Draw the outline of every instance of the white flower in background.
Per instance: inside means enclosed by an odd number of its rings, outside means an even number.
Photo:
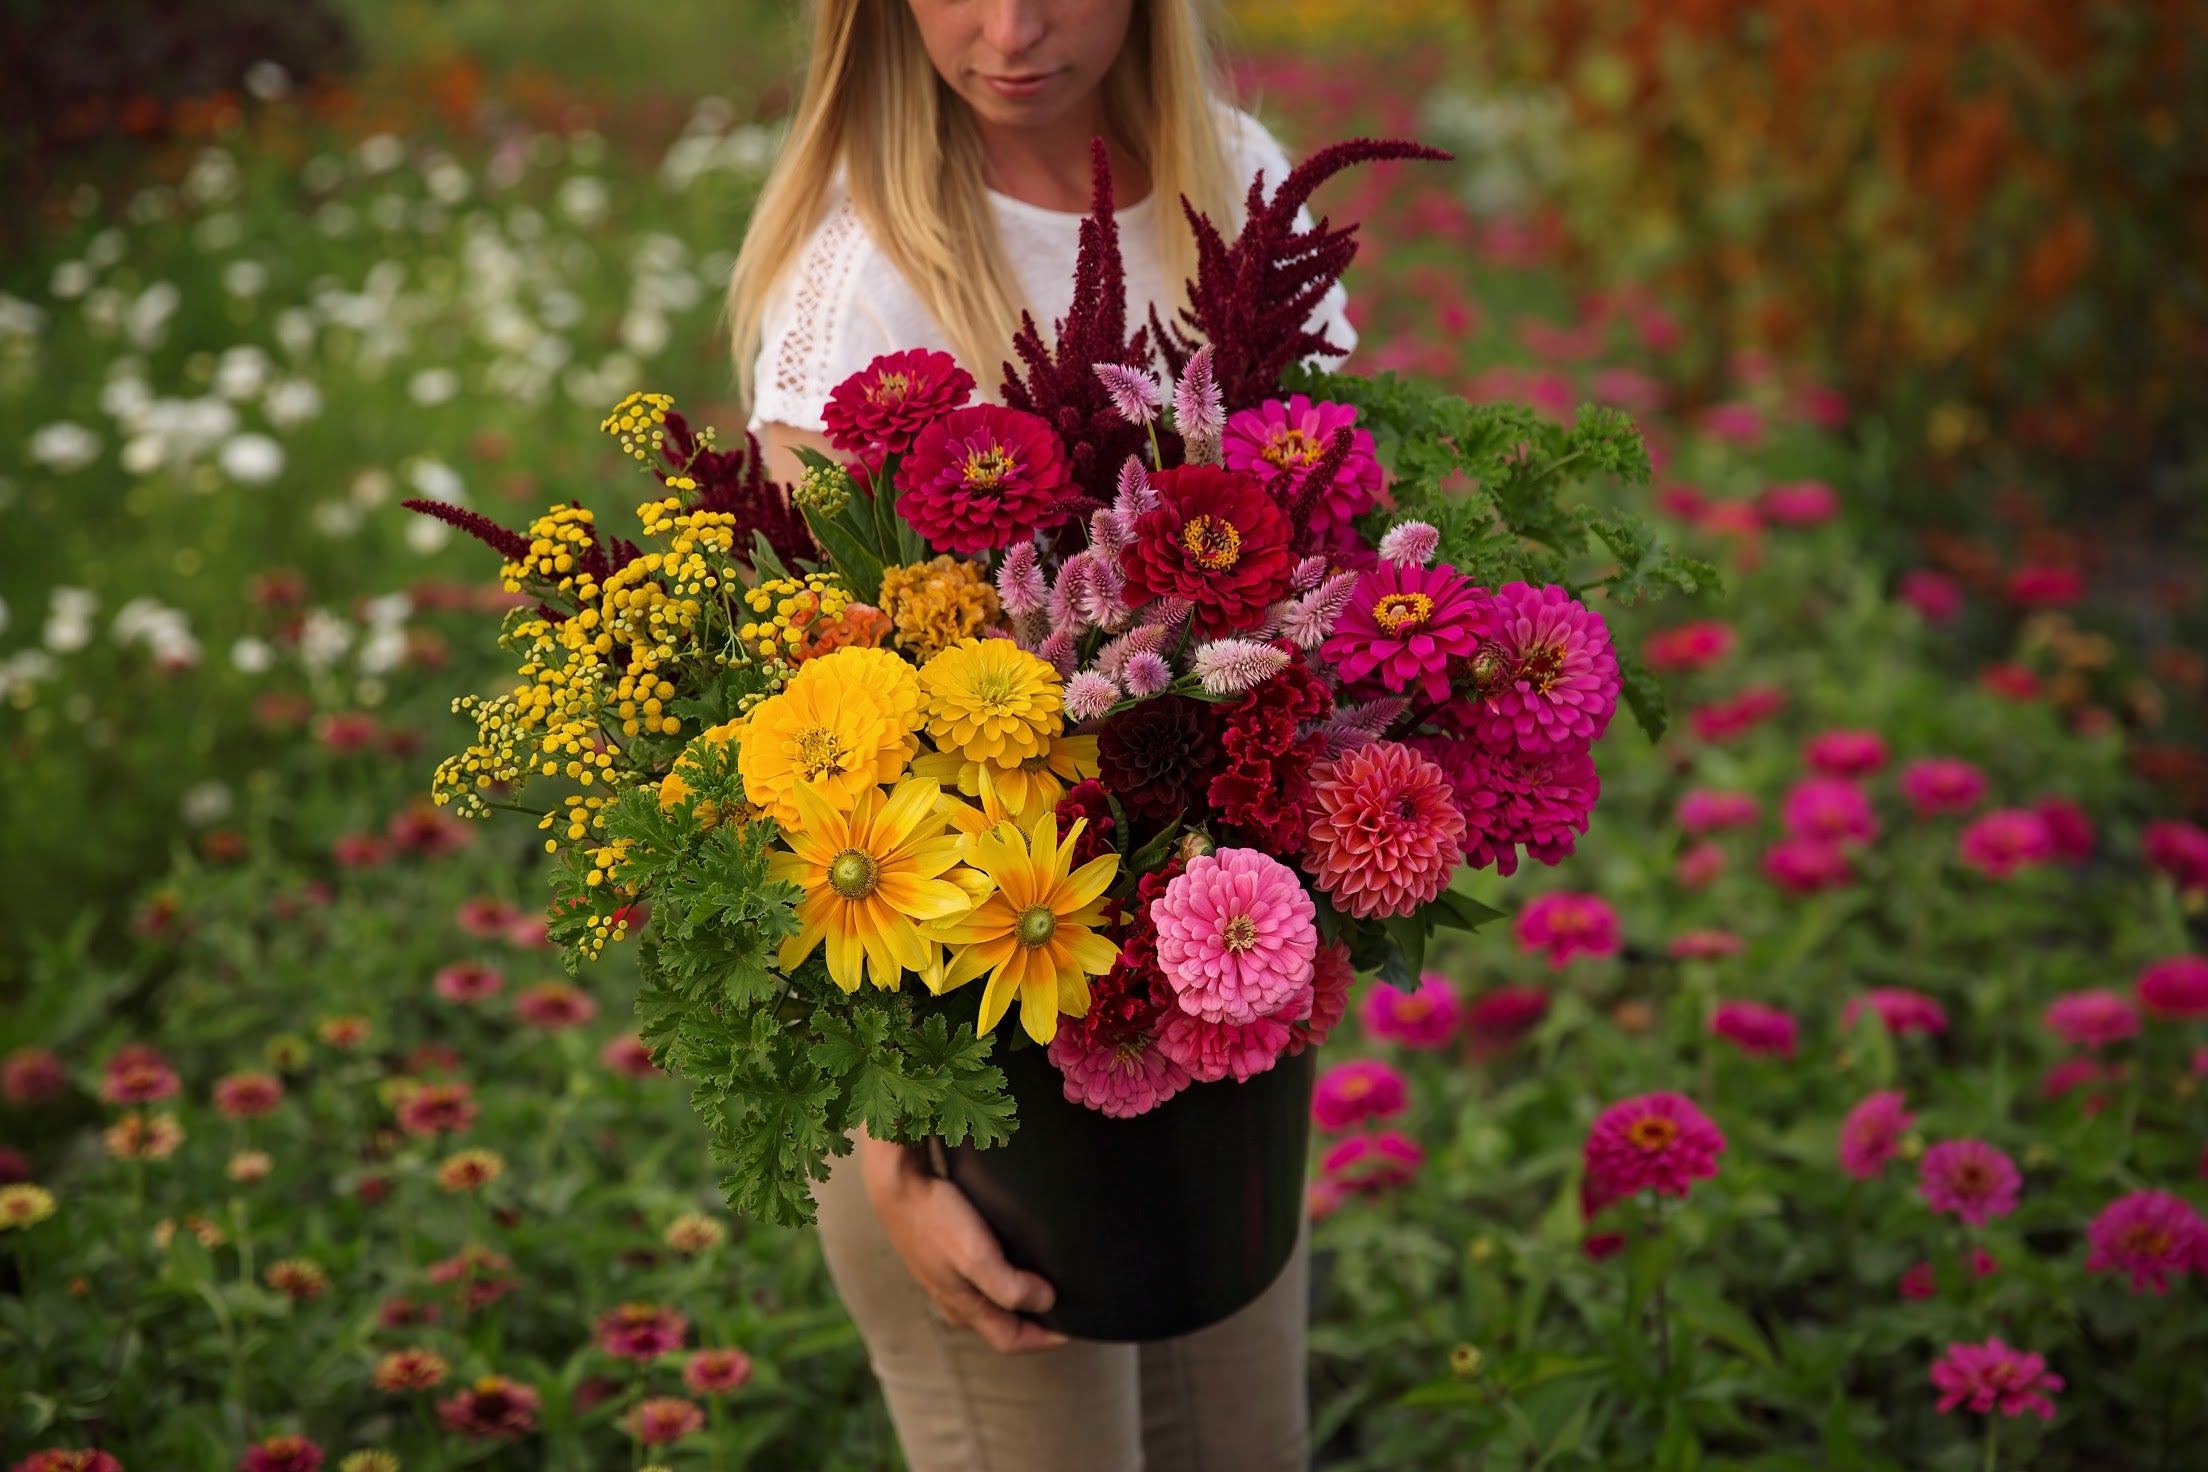
[[[410,594],[400,591],[387,594],[368,600],[361,610],[362,618],[372,627],[377,628],[394,625],[403,625],[412,614],[414,605]]]
[[[151,283],[124,309],[121,324],[126,335],[139,351],[150,351],[160,346],[165,339],[169,323],[181,303],[181,292],[174,283],[164,280]]]
[[[277,314],[274,324],[274,332],[279,345],[294,358],[304,356],[312,350],[317,335],[313,314],[301,307],[287,307]]]
[[[292,82],[288,72],[282,65],[272,60],[264,59],[255,62],[248,67],[243,78],[246,90],[254,97],[264,102],[271,102],[288,95],[292,88]]]
[[[429,556],[441,551],[449,542],[452,528],[441,522],[424,517],[412,517],[405,527],[405,539],[410,549],[420,555]]]
[[[507,234],[515,241],[526,243],[541,239],[545,230],[545,223],[541,213],[526,205],[517,205],[508,211],[506,225]]]
[[[145,377],[143,362],[132,355],[124,355],[110,361],[99,399],[101,411],[117,421],[129,421],[144,411],[153,401],[153,395]]]
[[[371,600],[363,611],[368,631],[356,659],[356,667],[363,676],[382,676],[404,664],[407,653],[406,622],[412,611],[412,600],[402,591]],[[443,531],[442,524],[422,519],[414,524],[438,526]]]
[[[244,237],[244,226],[235,213],[225,211],[206,215],[193,228],[194,245],[204,254],[218,254],[229,251],[241,243]]]
[[[245,485],[260,485],[270,483],[282,473],[286,458],[282,446],[271,437],[255,432],[246,432],[234,436],[223,443],[218,458],[221,471],[232,480]]]
[[[408,385],[408,395],[417,404],[424,407],[434,407],[449,402],[458,395],[460,388],[459,375],[448,367],[432,367],[417,371],[411,378]]]
[[[735,257],[733,252],[722,250],[709,253],[700,262],[697,271],[697,276],[702,285],[714,291],[722,291],[727,287],[734,263]]]
[[[128,299],[118,290],[109,286],[102,286],[89,293],[84,300],[81,309],[88,332],[96,339],[107,339],[121,331],[128,314]]]
[[[321,392],[315,383],[305,378],[293,377],[276,381],[270,386],[262,401],[263,412],[271,424],[279,429],[291,429],[320,415],[323,404]]]
[[[373,509],[388,500],[394,489],[392,477],[383,469],[369,468],[358,472],[349,483],[348,492],[354,503],[365,509]],[[453,498],[457,505],[463,498],[461,492],[455,491]]]
[[[574,175],[565,180],[557,192],[556,201],[559,211],[575,224],[587,228],[601,222],[610,208],[610,197],[605,185],[595,177],[588,175]]]
[[[258,675],[268,672],[275,664],[275,651],[269,643],[257,637],[246,636],[235,640],[230,651],[230,661],[234,669],[249,675]]]
[[[233,795],[228,786],[218,780],[207,780],[187,788],[179,799],[179,813],[185,824],[192,827],[203,827],[227,817],[233,809]]]
[[[666,347],[670,336],[670,329],[666,316],[655,308],[643,306],[633,306],[623,315],[620,330],[623,347],[640,358],[654,357]]]
[[[201,647],[191,632],[187,617],[181,610],[169,607],[148,596],[142,596],[131,600],[118,610],[111,625],[111,636],[121,646],[142,645],[150,652],[158,664],[175,669],[198,664]]]
[[[72,259],[61,262],[55,268],[49,281],[49,292],[56,300],[72,300],[82,297],[94,285],[95,273],[85,261]]]
[[[52,589],[48,616],[42,635],[43,644],[53,652],[64,654],[76,652],[90,643],[93,631],[93,619],[98,607],[97,595],[88,589],[63,586]]]
[[[355,156],[362,170],[371,175],[385,173],[398,167],[405,159],[405,145],[396,135],[386,132],[372,135],[362,140],[356,147]]]
[[[149,474],[164,465],[180,470],[188,468],[237,432],[239,413],[227,401],[210,395],[195,399],[153,398],[120,417],[121,425],[134,436],[124,446],[121,459],[125,470],[134,475]]]
[[[128,240],[124,230],[111,226],[96,233],[86,245],[85,260],[96,271],[103,271],[121,262],[127,253]]]
[[[457,205],[467,198],[471,189],[471,181],[465,169],[450,157],[441,155],[426,166],[423,172],[425,186],[433,198],[446,205]]]
[[[310,158],[301,169],[300,182],[310,192],[320,194],[329,192],[344,182],[346,171],[345,165],[341,157],[321,152]]]
[[[407,470],[407,481],[421,497],[461,505],[466,505],[465,485],[458,472],[441,460],[426,456],[415,459]],[[432,522],[424,524],[442,525]]]
[[[266,351],[255,345],[236,345],[224,350],[218,360],[211,387],[215,393],[226,399],[237,401],[257,396],[263,391],[272,377],[273,363]]]
[[[211,147],[202,150],[195,158],[181,187],[183,195],[196,204],[205,205],[220,203],[234,197],[242,185],[242,175],[234,158],[226,149]]]
[[[142,187],[133,196],[127,208],[128,218],[134,224],[151,224],[169,219],[175,212],[174,193],[165,186],[156,184]]]
[[[308,611],[303,620],[299,638],[299,653],[302,664],[312,673],[324,673],[343,658],[353,642],[354,630],[346,620],[319,607]]]
[[[36,682],[50,678],[55,673],[55,662],[43,650],[25,650],[0,660],[0,699],[18,699],[19,695],[27,697]]]
[[[40,427],[32,435],[28,446],[30,457],[36,462],[61,474],[81,469],[95,461],[101,451],[101,439],[92,430],[71,421],[58,421]]]
[[[334,539],[340,539],[352,536],[360,529],[364,515],[359,507],[348,501],[330,500],[318,504],[311,514],[311,523],[318,533]]]
[[[11,346],[17,342],[35,340],[43,331],[46,320],[46,311],[30,302],[0,291],[0,347]]]
[[[270,273],[265,265],[251,259],[238,259],[225,266],[222,279],[225,290],[231,295],[242,298],[255,298],[267,287]]]
[[[543,292],[539,300],[538,315],[543,324],[554,331],[564,331],[581,324],[586,314],[586,309],[580,298],[573,293],[560,288],[552,288]]]

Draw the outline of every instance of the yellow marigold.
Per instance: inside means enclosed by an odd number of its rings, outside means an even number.
[[[914,773],[933,778],[967,796],[980,799],[984,780],[988,782],[1011,819],[1025,829],[1044,813],[1053,811],[1073,783],[1099,775],[1096,736],[1063,736],[1052,739],[1046,751],[1009,767],[965,760],[951,753],[925,753],[915,760]]]
[[[1045,754],[1063,729],[1062,684],[1051,665],[1006,639],[968,639],[937,655],[920,668],[919,679],[925,702],[929,735],[940,751],[954,751],[967,760],[1008,768]]]
[[[827,683],[856,684],[869,690],[911,731],[918,732],[925,724],[921,689],[915,667],[895,653],[886,649],[850,647],[804,663],[785,689],[794,689]]]
[[[1026,833],[1007,823],[965,841],[964,857],[993,881],[996,891],[966,915],[933,927],[933,937],[959,949],[945,976],[945,989],[954,988],[986,972],[990,976],[979,1009],[979,1031],[992,1030],[1016,997],[1021,1002],[1021,1024],[1033,1040],[1046,1044],[1054,1037],[1057,1015],[1084,1016],[1089,1002],[1088,976],[1108,971],[1118,956],[1118,946],[1095,931],[1105,923],[1105,891],[1118,871],[1119,855],[1107,853],[1073,870],[1071,857],[1087,819],[1077,819],[1061,843],[1054,815],[1045,814]]]
[[[849,811],[864,792],[899,778],[917,746],[905,723],[866,685],[843,681],[815,681],[802,688],[790,688],[757,706],[749,716],[739,751],[739,769],[748,799],[789,829],[802,822],[795,792],[811,790],[835,811]]]
[[[944,554],[924,563],[889,567],[883,573],[879,597],[881,607],[894,624],[894,643],[925,661],[961,640],[974,636],[999,619],[999,599],[980,562],[961,561]]]
[[[55,1196],[48,1190],[33,1183],[20,1182],[0,1186],[0,1231],[29,1227],[53,1215],[56,1208]]]
[[[891,635],[890,618],[881,609],[869,604],[852,602],[836,618],[819,620],[806,628],[804,643],[791,653],[792,660],[802,663],[845,647],[879,648]]]

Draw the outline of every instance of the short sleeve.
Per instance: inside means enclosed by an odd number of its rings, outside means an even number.
[[[1235,108],[1231,113],[1231,139],[1237,155],[1237,165],[1244,183],[1262,174],[1265,194],[1273,193],[1293,167],[1284,149],[1263,123],[1248,113]],[[1358,343],[1359,335],[1348,319],[1346,287],[1337,279],[1317,305],[1306,325],[1342,349],[1340,356],[1314,355],[1306,360],[1307,366],[1337,372]],[[1298,210],[1297,228],[1310,231],[1315,223],[1307,206]]]
[[[878,319],[853,307],[863,262],[873,249],[855,209],[838,193],[792,268],[770,294],[762,323],[761,344],[753,375],[753,408],[748,427],[755,433],[769,421],[819,433],[826,429],[822,411],[831,391],[854,369],[890,347],[859,340],[873,335]]]

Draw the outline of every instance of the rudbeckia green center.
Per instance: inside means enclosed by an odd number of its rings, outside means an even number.
[[[1019,918],[1016,929],[1017,936],[1022,945],[1031,949],[1045,945],[1054,935],[1058,923],[1056,915],[1048,906],[1036,905],[1025,910]]]
[[[879,861],[862,849],[852,848],[840,852],[829,865],[828,876],[830,884],[838,895],[848,900],[864,899],[878,888],[880,872]]]

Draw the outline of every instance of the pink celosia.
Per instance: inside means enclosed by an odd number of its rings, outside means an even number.
[[[2128,999],[2109,988],[2092,988],[2066,994],[2049,1005],[2044,1015],[2045,1024],[2072,1046],[2098,1048],[2137,1036],[2140,1026],[2137,1010]]]
[[[1240,1025],[1279,1012],[1284,1004],[1310,985],[1317,940],[1314,905],[1291,868],[1256,849],[1230,848],[1194,858],[1150,907],[1157,934],[1157,962],[1184,1012],[1208,1021]]]
[[[1492,605],[1481,591],[1447,564],[1429,567],[1388,562],[1363,573],[1324,644],[1324,653],[1345,683],[1376,681],[1391,691],[1417,690],[1428,701],[1448,700],[1452,662],[1468,661],[1496,631]]]
[[[2044,819],[2035,810],[1996,809],[1972,821],[1957,839],[1960,861],[1991,879],[2010,879],[2023,868],[2051,862],[2055,855],[2053,838]]]
[[[1339,429],[1351,429],[1350,452],[1327,486],[1318,490],[1308,524],[1321,530],[1345,524],[1375,503],[1383,478],[1370,431],[1354,427],[1358,412],[1353,406],[1313,401],[1298,393],[1287,400],[1267,399],[1260,406],[1231,415],[1226,423],[1220,451],[1227,468],[1252,474],[1286,507],[1289,497],[1302,491],[1302,476],[1325,456]]]
[[[1756,822],[1760,811],[1756,798],[1747,792],[1709,789],[1693,789],[1684,795],[1676,810],[1675,819],[1688,833],[1697,835],[1749,826]]]
[[[1795,1055],[1798,1029],[1795,1019],[1785,1011],[1754,1002],[1737,1000],[1722,1003],[1715,1009],[1710,1024],[1710,1033],[1733,1043],[1751,1057],[1791,1058]]]
[[[1862,1181],[1877,1177],[1898,1152],[1903,1138],[1915,1121],[1905,1107],[1905,1096],[1898,1090],[1874,1092],[1853,1108],[1843,1122],[1839,1137],[1839,1161],[1845,1172]]]
[[[1852,780],[1814,775],[1791,788],[1783,805],[1782,820],[1792,837],[1838,844],[1869,843],[1877,837],[1878,824],[1867,797]]]
[[[2208,831],[2190,822],[2172,819],[2163,819],[2148,823],[2143,834],[2143,853],[2149,864],[2169,877],[2181,892],[2208,892]]]
[[[1378,552],[1383,561],[1409,566],[1424,566],[1430,563],[1439,550],[1440,531],[1429,523],[1415,520],[1397,523],[1384,533],[1378,545]]]
[[[1523,582],[1507,583],[1493,595],[1493,634],[1474,660],[1475,691],[1469,717],[1478,735],[1491,746],[1527,752],[1584,751],[1603,734],[1615,710],[1621,679],[1608,628],[1601,617],[1555,584],[1537,589]]]
[[[1770,845],[1762,858],[1762,869],[1767,878],[1789,894],[1806,895],[1847,886],[1853,882],[1854,874],[1846,850],[1837,844],[1820,839],[1789,838]]]
[[[1719,620],[1698,620],[1656,631],[1644,642],[1643,659],[1649,668],[1661,673],[1676,673],[1706,668],[1731,653],[1737,642],[1737,635],[1731,625]]]
[[[1674,959],[1703,960],[1726,958],[1739,954],[1742,948],[1741,938],[1729,931],[1714,929],[1687,931],[1674,938],[1668,952]]]
[[[1292,1040],[1292,1018],[1278,1015],[1260,1017],[1247,1024],[1212,1023],[1187,1013],[1175,1011],[1166,1016],[1156,1040],[1156,1049],[1187,1073],[1194,1082],[1210,1084],[1231,1076],[1239,1083],[1272,1068]]]
[[[1344,1190],[1373,1191],[1409,1183],[1423,1164],[1424,1154],[1416,1142],[1398,1132],[1390,1130],[1371,1135],[1350,1136],[1330,1148],[1320,1161],[1322,1177]]]
[[[1190,463],[1217,463],[1225,422],[1222,393],[1213,370],[1213,348],[1208,342],[1196,349],[1185,363],[1173,395],[1176,429],[1188,443]]]
[[[1141,369],[1114,363],[1097,363],[1091,367],[1105,387],[1115,411],[1132,425],[1148,426],[1156,421],[1164,401],[1162,387],[1156,374]]]
[[[1049,1046],[1048,1059],[1063,1075],[1062,1093],[1067,1100],[1115,1118],[1130,1118],[1143,1114],[1174,1097],[1190,1083],[1190,1074],[1163,1051],[1156,1038],[1141,1033],[1116,1042],[1069,1027],[1060,1027]]]
[[[1081,671],[1066,681],[1063,696],[1065,713],[1069,720],[1078,723],[1101,718],[1121,697],[1121,692],[1111,678],[1094,671]]]
[[[1527,903],[1516,919],[1516,935],[1522,953],[1545,955],[1551,969],[1562,969],[1580,954],[1598,958],[1616,954],[1622,943],[1616,911],[1598,895],[1560,891],[1539,896]]]
[[[2198,955],[2184,954],[2155,961],[2142,970],[2135,982],[2135,994],[2146,1010],[2156,1016],[2174,1020],[2190,1020],[2208,1017],[2208,959]]]
[[[1663,1092],[1631,1098],[1609,1106],[1592,1123],[1582,1152],[1587,1188],[1594,1200],[1603,1203],[1620,1200],[1646,1190],[1683,1199],[1695,1180],[1715,1177],[1717,1156],[1727,1148],[1724,1134],[1687,1098],[1679,1093]]]
[[[1402,1114],[1407,1106],[1406,1083],[1399,1072],[1379,1060],[1359,1059],[1330,1068],[1319,1077],[1313,1094],[1313,1118],[1320,1128],[1335,1133],[1369,1120],[1384,1120]]]
[[[1943,1415],[1962,1405],[1979,1414],[1998,1412],[2012,1418],[2029,1411],[2051,1421],[2055,1409],[2049,1395],[2063,1390],[2064,1378],[2048,1371],[2044,1357],[2011,1349],[1997,1335],[1980,1344],[1952,1343],[1931,1369],[1931,1382],[1941,1394],[1937,1408]]]
[[[1439,973],[1429,972],[1422,975],[1417,990],[1406,992],[1386,982],[1373,982],[1360,1004],[1360,1021],[1367,1035],[1417,1050],[1444,1047],[1457,1029],[1461,1008],[1453,985]]]
[[[1837,729],[1821,733],[1805,744],[1804,759],[1811,769],[1820,775],[1838,778],[1858,778],[1870,775],[1882,769],[1888,758],[1887,744],[1877,733],[1863,730]]]
[[[1275,644],[1250,639],[1230,638],[1211,641],[1197,646],[1190,658],[1190,670],[1207,694],[1222,698],[1244,694],[1277,674],[1289,664],[1291,656],[1287,650]]]
[[[2162,1189],[2130,1192],[2107,1206],[2086,1229],[2090,1250],[2086,1265],[2087,1272],[2128,1272],[2133,1293],[2165,1294],[2171,1277],[2208,1269],[2208,1223],[2190,1203]]]
[[[1972,1226],[1982,1226],[1992,1219],[2008,1215],[2015,1209],[2023,1180],[2012,1159],[1998,1148],[1976,1138],[1941,1142],[1927,1149],[1920,1166],[1920,1192],[1932,1211],[1954,1215]]]
[[[1873,988],[1847,1002],[1842,1010],[1841,1024],[1844,1029],[1852,1027],[1865,1008],[1871,1009],[1887,1032],[1898,1036],[1911,1033],[1942,1034],[1947,1030],[1948,1021],[1944,1008],[1937,1000],[1921,992],[1905,988]]]
[[[1308,831],[1309,872],[1338,908],[1359,919],[1410,914],[1442,893],[1463,858],[1464,820],[1442,770],[1407,746],[1379,740],[1312,768],[1312,802],[1316,812]]]
[[[1933,757],[1914,760],[1900,773],[1901,790],[1920,818],[1966,813],[1982,800],[1987,790],[1987,780],[1977,767],[1958,758]]]

